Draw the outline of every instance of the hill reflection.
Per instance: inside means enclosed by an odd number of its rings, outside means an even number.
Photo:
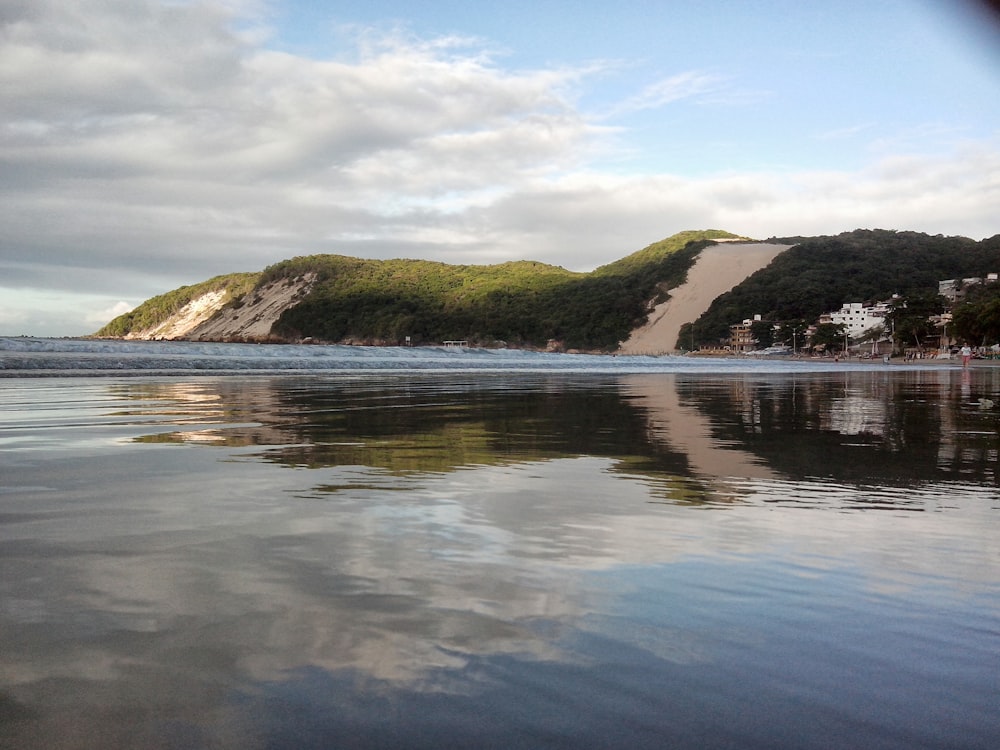
[[[992,370],[970,372],[873,370],[796,376],[726,376],[636,375],[617,377],[546,378],[523,376],[420,378],[273,380],[127,383],[119,386],[129,398],[144,402],[144,418],[163,427],[181,424],[185,429],[166,429],[137,438],[138,442],[196,444],[234,448],[260,448],[251,454],[260,460],[297,468],[363,467],[368,471],[396,475],[451,472],[465,468],[588,456],[612,459],[612,473],[644,478],[669,502],[721,502],[740,495],[732,480],[808,477],[843,483],[913,486],[926,481],[957,480],[996,484],[998,414],[980,407],[977,399],[997,395],[997,379]],[[321,482],[316,491],[338,491],[340,483]]]

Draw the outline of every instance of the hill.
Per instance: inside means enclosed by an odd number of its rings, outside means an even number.
[[[871,302],[888,299],[895,293],[903,297],[936,295],[939,280],[980,276],[1000,270],[1000,235],[978,242],[967,238],[877,229],[852,231],[833,236],[779,239],[774,237],[771,242],[794,245],[766,267],[754,273],[730,291],[717,297],[703,314],[694,322],[695,340],[698,344],[714,345],[727,336],[730,324],[760,313],[765,320],[777,322],[801,320],[812,322],[822,313],[839,309],[844,302]],[[681,334],[688,341],[691,328],[685,328]]]
[[[373,260],[334,255],[302,256],[283,261],[258,272],[221,276],[153,298],[99,330],[97,337],[184,338],[199,340],[314,341],[381,344],[435,344],[452,339],[483,345],[568,348],[596,351],[666,351],[703,345],[715,346],[727,336],[730,324],[757,314],[772,322],[809,322],[847,302],[871,302],[897,295],[936,296],[938,281],[1000,272],[1000,235],[977,243],[969,238],[883,230],[858,230],[834,236],[773,238],[764,243],[719,244],[744,239],[720,230],[682,232],[585,274],[530,260],[491,265],[456,265],[420,260]]]
[[[259,273],[220,277],[153,298],[102,328],[96,335],[110,337],[293,341],[307,338],[331,342],[372,343],[435,343],[456,338],[487,346],[501,341],[512,345],[540,347],[555,341],[571,349],[614,350],[636,326],[643,324],[650,309],[667,298],[670,290],[681,284],[699,252],[719,239],[738,239],[724,230],[682,232],[587,274],[528,260],[485,266],[448,264],[417,260],[373,260],[334,255],[301,256],[280,262]],[[191,323],[182,334],[179,319]]]

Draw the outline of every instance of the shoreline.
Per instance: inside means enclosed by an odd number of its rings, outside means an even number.
[[[886,361],[882,357],[871,358],[849,357],[813,357],[797,355],[789,356],[753,356],[746,354],[700,353],[692,352],[681,356],[711,359],[726,359],[760,361],[824,362],[832,364],[843,363],[881,365],[885,366],[906,365],[952,366],[962,369],[961,357],[956,357],[944,359],[931,357],[915,359],[907,359],[903,357],[893,357]],[[969,362],[969,367],[1000,367],[1000,359],[974,359]],[[647,356],[672,356],[667,354]]]

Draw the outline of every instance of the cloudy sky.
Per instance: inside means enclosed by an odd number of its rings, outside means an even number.
[[[82,335],[153,295],[221,273],[258,269],[293,255],[331,252],[366,257],[415,257],[474,264],[528,258],[586,271],[679,231],[714,227],[759,238],[881,227],[984,238],[1000,232],[1000,28],[983,6],[961,0],[842,0],[812,4],[794,0],[506,0],[502,2],[375,0],[0,0],[0,334]]]

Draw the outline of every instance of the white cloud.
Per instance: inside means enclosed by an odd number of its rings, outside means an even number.
[[[518,255],[585,270],[617,258],[681,229],[719,228],[755,237],[830,234],[861,228],[878,227],[970,236],[978,240],[1000,232],[992,206],[1000,205],[1000,142],[969,143],[938,157],[918,156],[888,158],[860,171],[793,173],[769,171],[688,178],[669,175],[621,176],[582,172],[537,182],[469,214],[467,243],[477,237],[492,248],[496,259]]]
[[[869,122],[835,128],[818,133],[814,137],[820,141],[833,141],[853,138],[875,127],[875,123]]]
[[[716,94],[722,89],[725,82],[722,77],[702,71],[688,71],[672,75],[647,86],[636,95],[628,98],[612,109],[612,116],[649,109],[655,109],[685,99],[711,94]]]
[[[679,230],[712,227],[758,236],[827,233],[874,225],[985,237],[996,232],[1000,147],[996,140],[942,147],[956,132],[947,123],[915,126],[899,141],[880,131],[869,134],[879,161],[865,170],[818,173],[768,170],[693,176],[600,171],[595,164],[628,145],[630,116],[693,101],[739,98],[723,76],[698,70],[676,73],[621,101],[611,115],[582,110],[576,95],[609,69],[595,63],[530,70],[505,70],[479,41],[454,36],[427,39],[357,30],[353,47],[335,47],[329,59],[312,59],[267,48],[266,4],[249,1],[168,3],[152,0],[6,3],[0,13],[0,225],[4,226],[0,276],[10,288],[57,290],[65,305],[62,330],[45,314],[46,333],[79,332],[78,289],[101,297],[95,316],[121,298],[146,297],[223,272],[258,269],[293,254],[332,252],[378,257],[428,257],[457,262],[489,262],[528,257],[581,270],[608,262]]]
[[[70,262],[101,267],[128,266],[153,254],[189,261],[191,255],[215,258],[228,265],[249,254],[256,266],[340,231],[369,232],[373,216],[398,214],[399,206],[426,205],[439,197],[484,190],[575,163],[597,131],[558,93],[577,74],[566,69],[505,73],[476,51],[459,55],[455,39],[411,43],[395,38],[377,44],[365,39],[354,62],[318,61],[247,46],[227,29],[228,15],[211,4],[169,7],[154,3],[99,3],[83,1],[68,15],[52,5],[35,6],[33,21],[6,28],[0,68],[9,72],[0,153],[10,199],[1,210],[10,221],[16,258],[38,260],[57,266]]]
[[[124,301],[118,301],[112,306],[96,311],[88,312],[85,318],[87,323],[97,328],[101,327],[115,318],[128,312],[134,309],[135,305]]]

